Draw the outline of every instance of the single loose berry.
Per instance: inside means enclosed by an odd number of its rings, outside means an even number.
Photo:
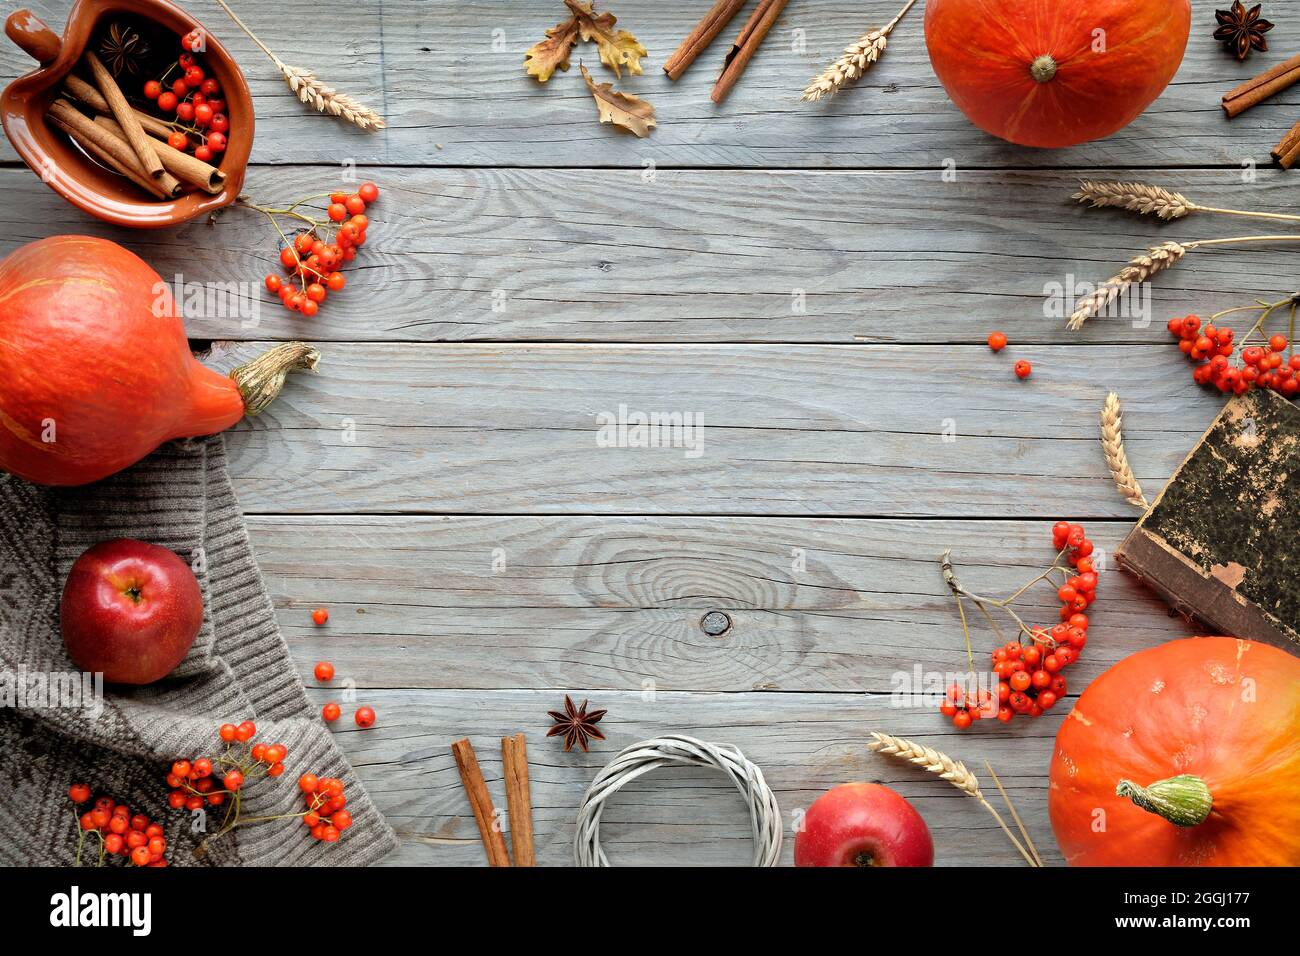
[[[1017,377],[1021,379],[1027,379],[1032,373],[1032,367],[1031,363],[1025,360],[1020,360],[1015,363],[1014,370]]]
[[[995,331],[988,336],[987,343],[990,349],[996,352],[1000,351],[1006,346],[1008,341],[1006,335],[999,331]]]
[[[357,726],[363,728],[368,728],[374,724],[376,717],[374,710],[368,706],[363,706],[356,711],[354,717]]]
[[[81,804],[90,800],[91,794],[90,788],[84,784],[75,784],[69,787],[68,795],[74,804]]]
[[[315,677],[322,682],[327,682],[333,679],[335,673],[335,669],[332,663],[327,661],[321,661],[316,664],[314,670]]]
[[[311,618],[316,625],[323,625],[329,620],[329,614],[326,608],[321,607],[314,609],[311,613]]]
[[[341,715],[341,709],[338,703],[332,702],[327,702],[322,709],[322,718],[327,722],[332,722],[338,719]]]

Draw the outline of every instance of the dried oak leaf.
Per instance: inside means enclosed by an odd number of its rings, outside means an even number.
[[[617,19],[613,14],[606,11],[598,14],[593,10],[593,0],[565,0],[566,5],[573,13],[578,23],[580,34],[584,41],[597,43],[601,63],[613,70],[621,80],[621,67],[626,66],[631,74],[643,74],[640,58],[647,55],[647,49],[627,30],[615,30]]]
[[[539,42],[525,52],[525,67],[528,74],[536,77],[539,82],[544,83],[551,77],[557,68],[566,72],[569,68],[569,57],[579,35],[579,26],[576,17],[570,18],[545,31],[547,39]]]
[[[613,90],[611,82],[595,84],[585,66],[580,63],[579,68],[598,107],[600,123],[610,123],[627,130],[639,137],[645,137],[656,124],[654,110],[650,103],[637,97]]]

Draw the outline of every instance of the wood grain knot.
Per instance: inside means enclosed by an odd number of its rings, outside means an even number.
[[[705,614],[701,621],[700,625],[703,631],[711,636],[720,636],[729,631],[732,625],[732,620],[725,612],[713,610]]]

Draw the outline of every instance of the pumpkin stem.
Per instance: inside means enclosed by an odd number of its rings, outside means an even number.
[[[1155,813],[1177,826],[1188,827],[1199,825],[1208,817],[1213,805],[1212,795],[1204,780],[1198,776],[1185,774],[1157,781],[1144,787],[1127,780],[1121,780],[1116,789],[1116,795],[1130,799],[1137,806],[1149,812]]]
[[[1039,83],[1045,83],[1050,81],[1055,77],[1058,67],[1056,62],[1052,56],[1045,54],[1036,58],[1030,66],[1031,75]]]
[[[229,374],[236,384],[244,401],[246,414],[250,416],[259,414],[277,397],[283,386],[288,373],[297,370],[315,370],[321,356],[317,349],[300,342],[281,343],[244,365],[235,368]]]

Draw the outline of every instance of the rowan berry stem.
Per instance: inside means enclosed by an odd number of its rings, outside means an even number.
[[[1000,640],[1002,635],[987,608],[994,607],[1003,611],[1015,621],[1019,631],[1035,642],[1041,642],[1034,632],[1012,608],[1013,603],[1033,586],[1041,581],[1048,580],[1054,572],[1061,572],[1068,577],[1070,570],[1055,563],[1065,554],[1064,550],[1059,552],[1051,565],[1006,598],[996,599],[970,592],[957,581],[951,560],[951,548],[943,552],[942,565],[944,579],[956,599],[965,637],[970,668],[974,669],[969,632],[961,598],[968,598],[983,613]]]

